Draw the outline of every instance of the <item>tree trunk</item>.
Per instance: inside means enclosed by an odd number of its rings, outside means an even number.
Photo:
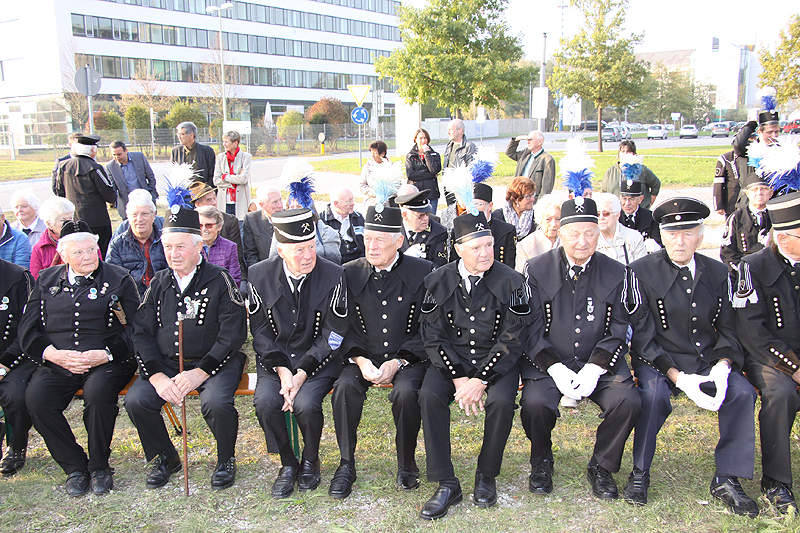
[[[602,112],[603,108],[599,105],[597,109],[598,111],[597,127],[598,139],[598,152],[603,153],[602,132]]]

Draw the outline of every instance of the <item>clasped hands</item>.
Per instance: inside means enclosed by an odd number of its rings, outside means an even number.
[[[163,373],[158,373],[151,376],[149,380],[155,389],[158,395],[167,402],[177,405],[181,405],[185,396],[194,390],[210,377],[206,372],[199,368],[195,368],[191,370],[186,370],[171,378]]]
[[[696,374],[687,374],[683,372],[679,373],[675,381],[675,385],[685,393],[695,404],[704,409],[714,411],[718,411],[724,401],[726,395],[728,383],[728,377],[730,373],[730,365],[725,361],[719,361],[712,368],[708,376]],[[703,392],[699,387],[704,383],[714,383],[717,391],[713,397]]]
[[[374,384],[386,384],[391,383],[400,367],[400,362],[396,359],[391,359],[386,361],[379,367],[375,367],[373,363],[368,359],[364,357],[357,357],[355,361],[361,371],[363,378],[368,381]]]
[[[589,396],[593,393],[596,387],[600,376],[606,372],[606,370],[593,363],[588,363],[576,373],[562,363],[557,363],[550,366],[547,371],[554,381],[560,392],[565,396],[576,401]]]
[[[83,352],[75,350],[60,350],[51,345],[47,347],[43,353],[44,359],[62,367],[74,374],[83,374],[87,372],[92,368],[109,362],[108,355],[104,350],[88,350]]]

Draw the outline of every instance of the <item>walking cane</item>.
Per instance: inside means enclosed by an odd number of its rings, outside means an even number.
[[[182,442],[183,448],[183,463],[184,485],[185,496],[189,496],[188,457],[187,430],[186,417],[186,397],[184,396],[181,406]],[[178,315],[179,370],[182,374],[184,370],[183,337],[183,323],[185,315],[179,312]]]

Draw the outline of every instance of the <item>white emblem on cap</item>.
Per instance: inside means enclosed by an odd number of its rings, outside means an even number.
[[[627,181],[627,185],[629,188],[632,187],[633,183],[633,180],[632,179],[628,179]]]
[[[485,229],[484,225],[480,222],[475,225],[476,230],[481,231]]]
[[[173,205],[170,210],[172,214],[178,214],[180,210],[180,206],[176,205]]]
[[[377,212],[376,213],[374,217],[376,221],[382,221],[383,216],[381,213]]]
[[[681,220],[681,215],[677,214],[679,215],[675,215],[675,217],[674,217],[676,221],[677,221]]]
[[[575,205],[579,207],[584,205],[584,198],[581,196],[576,196],[574,200]],[[579,210],[582,211],[582,210],[583,209]]]
[[[309,223],[305,222],[307,223],[302,224],[302,226],[301,227],[304,232],[310,231],[311,227]]]

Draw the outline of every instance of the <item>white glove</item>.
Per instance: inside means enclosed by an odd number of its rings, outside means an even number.
[[[402,253],[407,256],[421,258],[425,258],[424,245],[420,243],[416,244],[410,246],[407,250]]]
[[[562,363],[556,363],[548,368],[547,372],[553,379],[560,392],[565,396],[576,401],[581,399],[581,396],[576,393],[572,384],[578,375]]]
[[[712,369],[708,377],[712,378],[716,387],[716,394],[714,398],[715,402],[718,403],[717,411],[724,401],[728,385],[728,378],[731,370],[729,365],[722,361],[718,361]]]
[[[760,110],[756,108],[752,108],[748,112],[747,118],[748,122],[753,121],[757,121]]]
[[[645,249],[648,254],[658,252],[662,249],[658,242],[651,238],[649,238],[644,241]]]
[[[597,385],[600,376],[606,372],[606,370],[593,363],[588,363],[577,373],[575,378],[572,383],[575,393],[582,397],[588,397],[593,393]]]
[[[718,404],[714,398],[700,391],[700,384],[713,381],[710,376],[704,376],[696,374],[687,374],[680,372],[676,381],[676,386],[684,392],[695,404],[704,409],[713,411],[717,411],[722,403]]]

